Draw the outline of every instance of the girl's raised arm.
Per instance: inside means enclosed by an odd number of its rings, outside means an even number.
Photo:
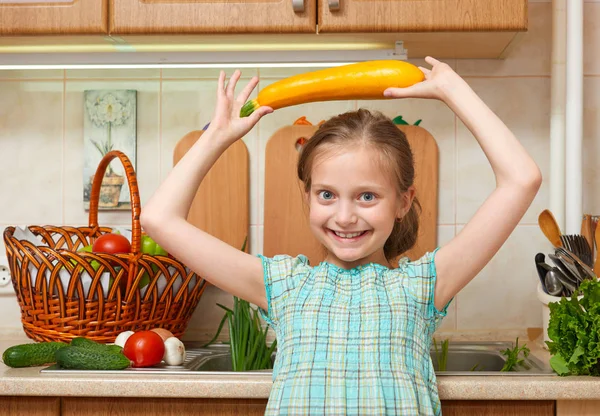
[[[518,224],[533,200],[541,184],[542,178],[538,166],[507,127],[487,106],[475,93],[464,80],[447,65],[429,57],[425,61],[432,65],[432,70],[420,68],[425,74],[426,80],[411,87],[402,89],[390,88],[383,94],[387,96],[402,98],[435,98],[444,101],[455,113],[476,138],[491,165],[496,178],[496,187],[460,233],[438,251],[435,258],[437,277],[434,300],[436,308],[440,309],[478,274],[500,248]]]
[[[212,284],[233,295],[246,300],[262,308],[267,309],[266,298],[261,260],[227,244],[190,224],[186,219],[195,194],[204,177],[219,157],[230,145],[250,131],[262,116],[273,111],[268,107],[261,107],[248,117],[240,118],[240,110],[258,83],[255,76],[234,100],[234,91],[241,74],[237,70],[225,86],[225,73],[221,71],[218,82],[217,101],[214,116],[204,134],[174,167],[168,176],[142,210],[141,223],[147,233],[170,253]]]

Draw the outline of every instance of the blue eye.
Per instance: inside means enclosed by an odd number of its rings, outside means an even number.
[[[319,195],[322,199],[327,200],[333,199],[333,193],[329,191],[321,191],[320,190]]]
[[[371,202],[375,200],[375,196],[373,193],[369,192],[366,192],[361,195],[362,200],[366,202]]]

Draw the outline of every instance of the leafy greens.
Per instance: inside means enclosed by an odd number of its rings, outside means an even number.
[[[500,352],[507,358],[505,364],[501,370],[502,372],[511,371],[516,371],[514,366],[518,366],[523,365],[524,359],[528,357],[530,353],[530,349],[525,344],[519,348],[518,336],[516,339],[516,345],[512,348],[508,348]],[[519,359],[521,351],[524,358]]]
[[[583,296],[580,301],[575,295],[570,298],[563,297],[559,302],[549,303],[550,317],[548,328],[548,337],[552,340],[546,342],[552,356],[550,364],[554,371],[561,376],[572,375],[583,375],[600,376],[600,281],[592,280],[586,280],[580,284],[580,291]]]

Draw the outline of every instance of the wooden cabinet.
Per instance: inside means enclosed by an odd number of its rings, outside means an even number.
[[[263,416],[268,399],[242,399],[134,398],[124,397],[107,399],[103,397],[22,397],[0,396],[0,415],[7,416],[128,416],[132,415],[161,416]],[[539,400],[442,400],[442,415],[447,416],[514,416],[518,415],[539,416],[576,416],[598,415],[600,407],[600,401],[596,400],[585,401],[581,400],[567,401]]]
[[[108,0],[46,0],[42,2],[31,1],[13,2],[1,2],[0,7],[0,36],[7,35],[13,36],[18,35],[95,34],[107,34]]]
[[[536,400],[524,401],[515,400],[507,401],[475,400],[450,400],[442,402],[442,414],[445,416],[462,416],[466,415],[473,416],[515,416],[519,415],[536,416],[555,416],[555,401],[534,401]]]
[[[184,1],[152,0],[110,0],[109,30],[111,34],[208,33],[316,33],[318,16],[318,33],[426,32],[523,31],[527,29],[527,0],[488,0],[482,1],[462,0],[250,0],[239,2],[228,0],[188,0]]]
[[[600,412],[600,400],[559,400],[556,404],[556,416],[597,416]]]
[[[61,409],[60,404],[61,399],[57,397],[34,397],[12,396],[0,396],[0,415],[5,416],[21,416],[25,415],[30,416],[60,416]]]
[[[318,25],[320,33],[345,32],[433,32],[508,31],[527,31],[527,0],[487,0],[483,1],[463,0],[318,0]]]
[[[135,414],[151,416],[157,415],[166,416],[263,416],[266,407],[267,399],[188,399],[126,398],[111,398],[109,402],[104,398],[81,398],[62,398],[62,416],[125,416]],[[471,401],[442,401],[442,415],[447,416],[508,416],[517,415],[540,416],[553,416],[555,412],[555,401],[493,401],[489,400]]]
[[[62,416],[129,416],[134,415],[157,416],[263,416],[265,411],[267,399],[179,399],[135,398],[112,398],[108,401],[104,398],[79,398],[62,398]]]
[[[115,46],[126,51],[157,52],[249,51],[276,50],[292,51],[313,48],[318,50],[363,49],[378,45],[378,49],[393,49],[398,41],[402,41],[411,59],[431,55],[441,59],[461,59],[504,58],[527,28],[527,0],[239,0],[42,0],[19,1],[0,2],[0,38],[0,53],[5,46],[11,50],[26,45],[32,50],[48,53],[63,51],[63,42],[86,52],[85,46],[93,45],[95,51],[112,52]],[[58,37],[52,35],[86,35]]]
[[[190,34],[217,33],[221,34],[234,33],[316,33],[316,0],[248,0],[242,1],[220,0],[190,0],[180,1],[158,0],[110,0],[109,33],[115,34]]]

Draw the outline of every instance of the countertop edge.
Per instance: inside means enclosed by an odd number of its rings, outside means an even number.
[[[38,375],[31,374],[26,377],[0,377],[0,396],[108,397],[191,398],[267,399],[271,390],[272,382],[270,375],[245,376],[211,376],[207,375],[185,376],[119,376],[104,377],[100,376],[53,376]],[[439,376],[437,381],[440,400],[600,400],[600,380],[590,377],[524,376]],[[30,372],[38,372],[42,367],[26,369]]]

